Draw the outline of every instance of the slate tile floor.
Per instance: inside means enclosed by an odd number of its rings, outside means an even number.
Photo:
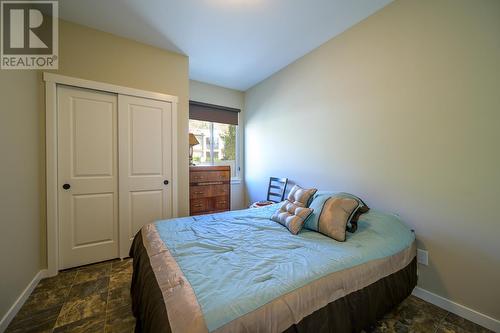
[[[411,332],[448,333],[493,333],[493,332],[474,323],[413,296],[410,296],[405,300],[395,309],[378,322],[373,329],[368,332],[373,333],[380,333],[385,332],[396,333]]]
[[[131,312],[131,303],[129,290],[132,272],[132,263],[130,259],[122,261],[118,260],[105,262],[60,272],[56,277],[43,279],[23,306],[8,328],[6,332],[121,332],[125,333],[134,331],[135,319]],[[376,324],[369,332],[376,333],[428,332],[433,333],[481,333],[492,332],[475,324],[415,297],[410,296],[395,309]]]
[[[115,260],[77,268],[60,272],[56,277],[41,280],[33,292],[9,326],[6,332],[134,332],[135,320],[131,312],[130,285],[132,273],[132,259],[122,260]]]

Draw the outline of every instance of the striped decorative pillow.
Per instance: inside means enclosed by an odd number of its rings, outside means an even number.
[[[271,219],[285,226],[291,233],[296,235],[302,228],[307,217],[312,213],[312,209],[304,207],[291,202],[289,200],[285,200],[277,211],[272,215]]]

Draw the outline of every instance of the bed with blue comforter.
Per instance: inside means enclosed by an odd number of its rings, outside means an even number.
[[[271,205],[265,207],[160,221],[144,226],[136,236],[131,251],[134,268],[132,287],[133,310],[137,320],[136,330],[147,332],[275,332],[358,331],[367,327],[411,293],[416,284],[415,235],[398,217],[373,210],[361,216],[356,233],[348,234],[346,242],[338,242],[317,232],[304,229],[297,235],[293,235],[284,226],[269,219],[278,206]]]

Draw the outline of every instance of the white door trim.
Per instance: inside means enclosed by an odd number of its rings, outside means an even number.
[[[170,102],[174,103],[178,103],[178,97],[171,95],[132,88],[111,84],[66,76],[57,74],[44,72],[43,75],[44,82],[52,82],[57,84],[61,84],[83,88],[85,88],[118,94],[127,95]]]
[[[170,102],[172,103],[172,179],[171,183],[172,187],[172,213],[173,217],[178,217],[178,192],[179,188],[178,183],[177,126],[177,110],[178,98],[175,96],[104,83],[50,73],[43,72],[43,77],[45,85],[46,129],[46,184],[47,248],[47,276],[53,276],[57,275],[59,269],[58,240],[58,216],[57,159],[58,154],[57,147],[57,85],[65,85],[139,97]]]

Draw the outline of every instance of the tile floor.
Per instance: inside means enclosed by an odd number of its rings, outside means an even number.
[[[56,277],[41,280],[31,295],[11,323],[6,332],[134,332],[135,319],[131,313],[130,284],[132,273],[131,259],[122,261],[118,260],[105,262],[60,272]]]
[[[395,309],[378,322],[370,333],[376,333],[386,332],[395,333],[411,332],[448,333],[493,333],[493,332],[476,324],[411,295]]]
[[[131,303],[129,291],[132,272],[132,263],[130,259],[122,261],[117,260],[90,265],[61,272],[58,276],[41,280],[37,287],[11,323],[6,332],[134,332],[135,319],[131,312]],[[490,331],[422,300],[411,296],[376,324],[370,333],[388,332],[392,333],[413,332],[448,333],[485,333]]]

